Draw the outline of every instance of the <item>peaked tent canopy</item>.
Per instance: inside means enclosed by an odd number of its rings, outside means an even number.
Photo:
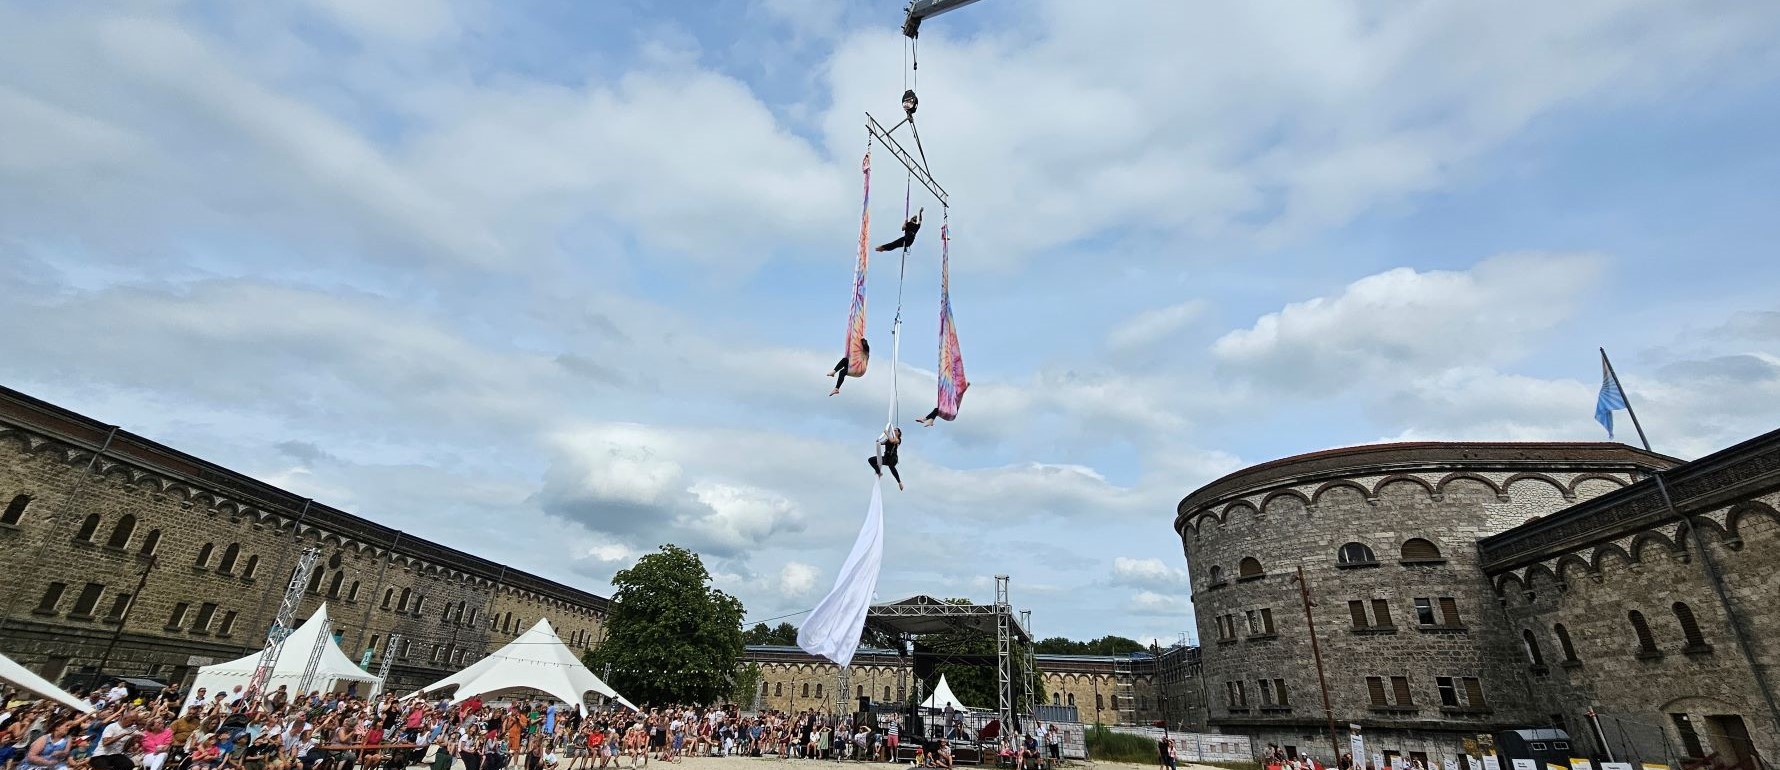
[[[971,710],[956,698],[949,685],[943,673],[938,683],[930,697],[922,703],[922,708],[941,710],[950,705],[955,711],[966,711]]]
[[[546,619],[540,619],[535,625],[500,649],[458,672],[419,690],[422,694],[456,685],[453,702],[460,702],[474,696],[523,689],[540,691],[583,710],[584,693],[593,691],[614,699],[634,711],[641,711],[590,671],[561,640]]]
[[[264,691],[270,693],[283,684],[293,695],[301,687],[304,671],[318,642],[324,647],[308,689],[332,693],[351,683],[377,684],[380,679],[362,669],[342,652],[332,638],[322,639],[323,628],[328,625],[328,607],[324,602],[309,618],[288,636]],[[232,661],[200,668],[191,690],[205,688],[212,694],[231,690],[238,685],[244,688],[249,684],[263,654],[262,650],[251,655]]]
[[[93,707],[68,693],[42,677],[30,671],[7,656],[0,654],[0,681],[37,694],[83,713],[90,713],[94,711]]]

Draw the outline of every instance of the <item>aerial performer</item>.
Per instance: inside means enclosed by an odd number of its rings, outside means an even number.
[[[892,427],[886,430],[884,436],[878,440],[877,444],[880,448],[879,453],[867,459],[868,464],[880,479],[884,470],[888,469],[898,485],[899,490],[905,489],[897,469],[898,461],[898,449],[903,436],[900,428]]]
[[[924,207],[902,225],[903,236],[875,248],[876,252],[885,252],[907,248],[913,245],[916,235],[920,228],[924,209]]]
[[[942,248],[940,331],[938,373],[938,392],[935,408],[916,422],[931,428],[936,419],[954,420],[957,416],[963,396],[969,386],[964,370],[961,352],[949,297],[949,224],[943,224],[940,233]]]
[[[835,376],[835,385],[830,394],[831,397],[840,393],[841,386],[849,375],[850,363],[852,359],[852,353],[843,356],[831,371],[826,374]],[[857,345],[861,362],[868,361],[870,350],[868,341],[861,336]],[[859,369],[864,370],[863,362]]]

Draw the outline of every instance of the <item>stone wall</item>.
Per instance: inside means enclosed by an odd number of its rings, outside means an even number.
[[[1042,702],[1077,706],[1082,722],[1147,724],[1163,718],[1162,705],[1152,672],[1119,673],[1111,656],[1039,655],[1036,662],[1043,684]],[[787,711],[838,706],[839,666],[791,647],[756,645],[747,647],[740,663],[759,665],[762,675],[759,708]],[[850,665],[848,709],[854,708],[859,695],[869,693],[874,701],[882,703],[901,702],[914,694],[915,682],[912,669],[891,650],[861,650]],[[1130,683],[1134,709],[1120,709],[1114,702],[1122,678]],[[1170,707],[1171,721],[1182,721],[1193,705],[1184,698]],[[993,710],[996,703],[969,704]]]
[[[1780,431],[1664,473],[1676,509],[1691,517],[1692,528],[1671,510],[1652,481],[1484,541],[1485,569],[1499,590],[1505,620],[1518,642],[1514,664],[1528,676],[1533,711],[1569,728],[1579,747],[1661,763],[1713,753],[1729,757],[1755,750],[1765,757],[1780,755],[1776,716],[1757,672],[1772,689],[1780,667],[1780,489]],[[1713,588],[1713,572],[1721,576],[1729,606]],[[1585,713],[1591,708],[1599,715],[1602,730],[1597,734]],[[1631,613],[1637,613],[1649,635],[1644,639]]]
[[[374,672],[394,633],[406,639],[392,667],[391,686],[398,689],[428,683],[481,656],[523,631],[491,625],[496,610],[529,624],[545,616],[577,650],[598,639],[606,599],[493,563],[292,495],[196,458],[9,390],[0,389],[0,536],[0,559],[7,566],[8,590],[0,603],[0,646],[25,665],[53,678],[95,666],[114,632],[122,630],[105,672],[182,681],[199,666],[239,657],[260,648],[301,550],[319,548],[320,562],[296,615],[300,621],[326,602],[343,650],[356,661],[372,651]],[[132,595],[126,624],[117,622],[125,594]],[[50,597],[53,584],[63,585],[60,596]],[[145,588],[135,588],[146,571]]]
[[[1455,756],[1463,738],[1536,720],[1510,632],[1475,548],[1479,539],[1631,483],[1648,469],[1669,465],[1666,459],[1616,444],[1400,444],[1338,450],[1268,463],[1224,478],[1183,499],[1176,522],[1190,570],[1211,725],[1232,732],[1304,743],[1306,750],[1327,759],[1326,719],[1297,570],[1303,573],[1336,722],[1364,724],[1379,749]],[[1360,623],[1350,602],[1360,602]]]

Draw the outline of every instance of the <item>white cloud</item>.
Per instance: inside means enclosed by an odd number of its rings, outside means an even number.
[[[1149,348],[1180,332],[1203,315],[1206,309],[1205,302],[1198,300],[1189,300],[1178,304],[1144,311],[1128,319],[1110,332],[1108,336],[1108,345],[1116,350],[1129,350]],[[1144,351],[1153,354],[1166,351]]]
[[[1458,362],[1477,364],[1507,361],[1525,352],[1537,336],[1567,318],[1601,270],[1603,259],[1592,255],[1528,253],[1493,256],[1464,271],[1420,271],[1398,268],[1357,280],[1335,295],[1299,302],[1259,318],[1251,328],[1232,331],[1216,341],[1211,350],[1222,366],[1272,389],[1325,393],[1377,377],[1415,375],[1443,370]]]
[[[344,27],[374,43],[387,40],[408,43],[430,42],[456,34],[459,28],[458,19],[452,5],[444,0],[379,0],[375,2],[359,2],[355,0],[309,0],[313,5]]]
[[[1116,584],[1155,590],[1183,590],[1187,585],[1187,576],[1185,570],[1167,565],[1157,558],[1136,558],[1120,556],[1113,560],[1112,579]]]
[[[797,562],[788,562],[781,568],[778,579],[778,591],[787,597],[794,598],[808,596],[815,590],[820,572],[815,566]]]
[[[1107,232],[1193,236],[1252,231],[1270,240],[1294,238],[1348,221],[1369,209],[1495,171],[1474,164],[1536,120],[1591,101],[1642,101],[1697,78],[1731,54],[1761,50],[1780,25],[1771,7],[1713,12],[1654,2],[1513,3],[1480,7],[1433,5],[1408,13],[1377,13],[1360,3],[1323,4],[1314,11],[1280,1],[1207,7],[1162,0],[1125,3],[1113,14],[1097,4],[1052,0],[1033,4],[1034,19],[962,40],[944,24],[924,33],[920,50],[923,135],[932,169],[956,200],[969,202],[969,223],[989,258],[1012,264],[1035,253]],[[830,153],[843,159],[858,155],[860,112],[893,113],[901,73],[883,64],[899,60],[902,38],[889,29],[857,33],[838,44],[828,72],[832,102],[825,125]],[[1167,34],[1131,35],[1131,19]]]
[[[1172,596],[1145,590],[1136,594],[1126,605],[1126,611],[1136,615],[1179,617],[1184,618],[1191,617],[1192,607],[1191,601],[1183,596]]]
[[[615,543],[602,543],[589,547],[586,551],[586,556],[604,564],[612,564],[628,562],[637,555],[632,549],[624,545]]]

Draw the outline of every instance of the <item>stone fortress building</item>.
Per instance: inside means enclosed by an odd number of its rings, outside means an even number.
[[[1780,756],[1780,720],[1771,691],[1780,663],[1780,430],[1689,463],[1615,443],[1411,443],[1353,447],[1291,457],[1237,471],[1186,496],[1174,521],[1187,558],[1200,639],[1209,726],[1328,759],[1332,720],[1345,753],[1349,724],[1361,726],[1368,753],[1473,767],[1481,753],[1479,738],[1505,729],[1557,726],[1571,734],[1570,755],[1661,763],[1716,756],[1730,766]],[[1332,713],[1323,709],[1324,681]]]
[[[1176,727],[1204,719],[1195,715],[1195,699],[1182,685],[1179,696],[1165,704],[1160,693],[1167,679],[1151,657],[1142,654],[1122,660],[1116,656],[1038,654],[1034,656],[1036,670],[1045,687],[1041,697],[1035,692],[1035,704],[1075,707],[1082,723],[1146,725],[1165,718]],[[912,663],[889,649],[860,648],[849,667],[848,681],[853,691],[843,698],[836,695],[840,671],[834,663],[793,646],[748,645],[740,663],[757,665],[761,673],[758,707],[790,712],[814,708],[820,710],[852,710],[861,696],[880,703],[903,703],[905,698],[918,696]],[[994,703],[966,704],[993,709]]]
[[[0,605],[0,649],[49,679],[84,688],[104,657],[104,675],[141,676],[167,682],[187,682],[199,666],[244,656],[262,647],[301,550],[319,547],[321,555],[296,616],[300,622],[325,601],[342,649],[375,673],[394,636],[400,635],[388,687],[399,690],[425,685],[506,644],[541,618],[548,618],[565,642],[579,652],[599,641],[608,599],[428,541],[301,497],[98,421],[0,387],[0,558],[6,566]]]

